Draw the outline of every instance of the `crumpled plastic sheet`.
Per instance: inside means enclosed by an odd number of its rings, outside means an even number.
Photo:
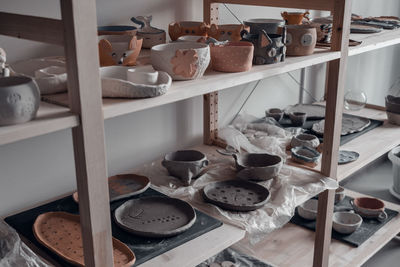
[[[3,221],[0,221],[0,267],[16,267],[14,266],[22,267],[47,267],[51,266],[44,262],[22,242],[17,233],[13,228],[8,225]]]

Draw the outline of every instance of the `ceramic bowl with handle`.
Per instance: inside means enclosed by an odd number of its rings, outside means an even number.
[[[388,217],[386,212],[385,211],[385,206],[384,202],[376,198],[366,197],[360,197],[350,201],[356,213],[360,214],[362,217],[369,218],[375,218],[379,220],[380,221],[385,221]]]
[[[338,232],[342,234],[350,234],[357,230],[361,225],[363,221],[362,217],[359,215],[352,212],[335,212],[332,219],[333,223],[333,229]]]
[[[303,146],[312,148],[316,149],[320,144],[319,138],[315,136],[316,135],[302,133],[304,134],[299,134],[292,137],[291,143],[291,147],[293,148],[295,147],[299,147]]]
[[[273,155],[265,153],[244,153],[240,154],[233,154],[234,159],[236,164],[236,168],[238,172],[236,177],[247,180],[265,181],[276,177],[279,173],[282,167],[283,163],[283,159],[277,155]]]
[[[304,203],[299,206],[298,207],[297,209],[299,216],[305,219],[310,220],[315,220],[317,216],[318,204],[318,200],[316,199],[309,199]]]

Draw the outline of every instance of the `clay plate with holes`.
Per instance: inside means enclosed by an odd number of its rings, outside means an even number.
[[[43,245],[70,263],[77,266],[84,266],[84,261],[82,243],[80,220],[80,216],[64,212],[47,212],[37,217],[33,226],[33,232],[37,240]],[[130,266],[134,264],[136,260],[134,253],[127,246],[117,239],[113,238],[113,244],[114,266]]]
[[[166,197],[160,197],[148,197],[137,199],[128,200],[116,209],[114,214],[114,218],[117,224],[123,229],[134,234],[146,237],[167,237],[177,235],[189,229],[193,225],[196,220],[196,214],[191,205],[184,201],[178,199]]]
[[[258,184],[250,182],[238,180],[229,180],[227,181],[211,183],[204,187],[203,192],[203,196],[206,201],[216,205],[224,209],[235,211],[249,211],[257,209],[262,207],[268,200],[270,196],[268,189]]]
[[[108,181],[109,185],[110,202],[133,196],[142,193],[148,189],[150,185],[150,181],[147,177],[134,174],[121,174],[110,177]],[[73,197],[74,201],[78,203],[79,198],[78,197],[78,192],[74,192]]]

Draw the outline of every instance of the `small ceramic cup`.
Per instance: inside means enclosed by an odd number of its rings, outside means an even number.
[[[293,126],[298,127],[302,127],[304,124],[306,120],[307,116],[307,114],[303,112],[291,112],[293,113],[289,113],[289,117],[291,121]]]
[[[292,148],[296,147],[300,147],[303,146],[312,148],[316,149],[320,144],[320,142],[317,136],[310,134],[306,134],[302,133],[304,134],[299,134],[292,137],[291,144],[290,144]]]
[[[388,216],[386,212],[385,211],[385,207],[384,202],[376,198],[364,197],[360,197],[358,198],[354,198],[356,199],[350,201],[356,213],[360,214],[362,217],[369,218],[374,218],[381,222],[385,221],[386,220]]]
[[[318,204],[318,200],[316,199],[310,199],[308,200],[297,208],[297,209],[299,216],[307,220],[315,220],[317,216]]]
[[[359,215],[352,212],[335,212],[332,219],[333,221],[333,229],[338,232],[344,234],[350,234],[357,230],[361,225],[363,221],[363,219]]]
[[[133,68],[127,69],[127,80],[133,83],[139,84],[143,84],[152,85],[156,84],[158,79],[158,71],[150,70],[147,68],[142,68],[138,67],[140,68]]]
[[[334,203],[336,204],[342,201],[345,197],[345,192],[344,194],[345,189],[343,187],[339,186],[335,191],[335,198]]]
[[[272,108],[270,109],[269,109],[265,111],[266,117],[270,117],[274,118],[278,123],[282,118],[284,113],[281,109],[277,108]]]

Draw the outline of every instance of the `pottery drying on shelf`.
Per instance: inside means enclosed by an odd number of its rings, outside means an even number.
[[[322,17],[320,18],[316,18],[312,20],[309,24],[312,26],[316,28],[317,34],[317,42],[320,43],[330,43],[331,41],[333,24],[332,23],[332,19]]]
[[[333,214],[332,221],[332,226],[334,230],[342,234],[350,234],[356,231],[361,225],[363,221],[361,217],[361,216],[352,212],[336,212]]]
[[[152,47],[151,52],[151,63],[155,69],[167,72],[171,76],[173,80],[188,80],[200,78],[204,73],[210,62],[210,48],[208,44],[189,42],[174,42],[176,43],[163,44]]]
[[[196,213],[190,204],[184,201],[174,198],[156,196],[129,200],[124,203],[115,210],[114,217],[117,224],[123,229],[133,234],[145,237],[158,237],[156,238],[175,236],[189,229],[196,222]]]
[[[342,118],[342,128],[341,135],[347,135],[353,133],[359,132],[363,130],[369,126],[371,122],[369,119],[360,117],[351,116],[347,116]],[[322,120],[318,122],[313,124],[312,129],[316,134],[323,135],[324,133],[324,128],[325,120]]]
[[[292,148],[297,147],[304,146],[316,149],[320,144],[319,138],[315,136],[316,135],[302,133],[304,134],[299,134],[292,137],[291,142],[290,144]]]
[[[241,72],[250,70],[252,66],[253,55],[254,51],[254,45],[250,42],[229,42],[225,44],[221,45],[213,45],[210,47],[211,55],[212,68],[217,71],[226,72]]]
[[[309,20],[309,13],[308,11],[304,12],[286,12],[286,11],[281,13],[282,18],[284,19],[287,25],[298,25],[302,24],[303,20],[304,19]]]
[[[317,216],[318,202],[318,200],[316,199],[310,199],[308,200],[299,206],[297,207],[297,211],[300,217],[301,217],[307,220],[315,220]]]
[[[388,153],[388,157],[392,164],[393,185],[393,186],[391,189],[391,193],[395,192],[395,197],[397,197],[400,193],[400,147],[398,146],[393,149]]]
[[[365,25],[351,24],[350,28],[350,32],[353,33],[360,33],[367,34],[374,33],[378,33],[382,31],[382,28],[371,26]]]
[[[352,162],[358,159],[360,155],[357,152],[353,151],[340,150],[339,153],[338,164],[344,164]]]
[[[156,45],[166,43],[166,33],[164,30],[153,27],[150,25],[152,18],[152,16],[137,16],[131,18],[131,21],[139,25],[140,25],[140,27],[136,35],[139,37],[143,38],[143,42],[142,47],[145,48],[150,48]]]
[[[180,22],[176,22],[169,24],[168,31],[170,37],[172,41],[178,40],[177,39],[181,36],[187,35],[202,36],[207,36],[207,30],[209,27],[209,25],[203,22],[189,21],[182,21]]]
[[[345,195],[345,189],[343,187],[339,186],[335,191],[335,196],[334,203],[336,204],[342,201],[343,199],[344,201]]]
[[[244,153],[240,154],[234,154],[232,155],[235,160],[236,168],[237,172],[237,177],[247,180],[263,181],[271,179],[278,176],[283,164],[283,159],[277,155],[273,155],[265,153],[260,154],[256,153]]]
[[[192,178],[196,178],[201,172],[209,163],[206,157],[202,152],[194,150],[179,150],[179,151],[168,153],[164,158],[162,164],[168,171],[170,175],[178,178],[182,180],[185,185],[190,185]]]
[[[303,112],[293,112],[289,113],[289,116],[292,126],[297,127],[302,127],[304,124],[307,118],[307,113]]]
[[[400,97],[393,96],[391,95],[387,95],[385,98],[385,103],[386,109],[388,112],[400,114]]]
[[[49,249],[63,259],[76,266],[84,266],[84,261],[81,228],[79,215],[76,215],[64,212],[48,212],[38,216],[35,221],[33,227],[33,232],[36,238],[41,244]],[[136,260],[135,254],[130,249],[130,248],[120,241],[112,237],[113,246],[114,266],[125,267],[132,266]]]
[[[0,126],[17,124],[29,121],[35,118],[40,105],[40,93],[37,84],[32,78],[24,76],[12,76],[0,78]]]
[[[98,32],[98,35],[124,35],[135,36],[137,32],[137,28],[133,26],[121,25],[113,25],[111,26],[100,26],[97,28]]]
[[[318,163],[321,157],[321,152],[320,154],[317,150],[307,147],[295,147],[297,148],[292,148],[291,151],[292,160],[301,164],[311,167],[315,167]]]
[[[166,93],[171,85],[172,81],[171,77],[165,71],[155,71],[149,66],[144,67],[130,68],[122,66],[111,66],[100,68],[100,72],[102,89],[102,97],[131,98],[141,98],[156,97]]]
[[[307,25],[290,25],[286,26],[287,30],[286,41],[286,55],[291,56],[302,56],[314,54],[313,53],[316,45],[317,37],[316,29],[314,27]]]
[[[385,206],[384,202],[376,198],[368,197],[360,197],[350,201],[354,209],[354,211],[360,215],[365,218],[375,218],[379,220],[380,221],[385,221],[387,218],[387,214],[385,211]]]
[[[278,28],[282,26],[285,24],[284,20],[276,19],[269,19],[258,18],[254,19],[250,19],[245,21],[244,22],[245,25],[250,27],[250,33],[253,34],[258,34],[260,30],[264,30],[267,34],[278,34]]]
[[[139,39],[135,36],[125,35],[104,35],[99,37],[99,43],[98,43],[100,59],[100,66],[104,67],[105,66],[119,65],[128,66],[132,66],[136,65],[136,60],[140,52],[142,45],[143,39]]]
[[[245,181],[237,180],[227,180],[229,181],[215,182],[209,184],[203,188],[203,197],[206,201],[224,209],[235,211],[250,211],[255,210],[262,207],[268,200],[270,196],[270,193],[267,188],[264,187],[255,183]]]
[[[140,175],[132,174],[121,174],[113,176],[108,178],[108,183],[110,202],[115,201],[137,195],[142,193],[146,191],[150,186],[150,182],[149,178]],[[78,203],[79,201],[78,193],[76,191],[73,195],[74,201]]]
[[[208,35],[209,36],[219,41],[226,41],[237,42],[241,40],[241,31],[244,30],[250,31],[250,27],[242,24],[225,24],[221,25],[211,24],[207,31]]]
[[[387,112],[388,121],[391,125],[392,124],[400,126],[400,114],[394,113],[387,111],[386,114]]]
[[[194,42],[205,43],[208,38],[209,37],[202,36],[186,35],[180,37],[175,41],[180,42]]]
[[[269,109],[265,111],[266,117],[270,117],[274,118],[278,123],[282,118],[283,116],[283,111],[281,109],[277,108],[273,108]]]
[[[298,104],[286,107],[284,111],[287,116],[291,113],[296,112],[302,112],[307,114],[307,119],[312,119],[310,120],[317,119],[324,119],[325,117],[325,107],[320,105],[310,104]]]

